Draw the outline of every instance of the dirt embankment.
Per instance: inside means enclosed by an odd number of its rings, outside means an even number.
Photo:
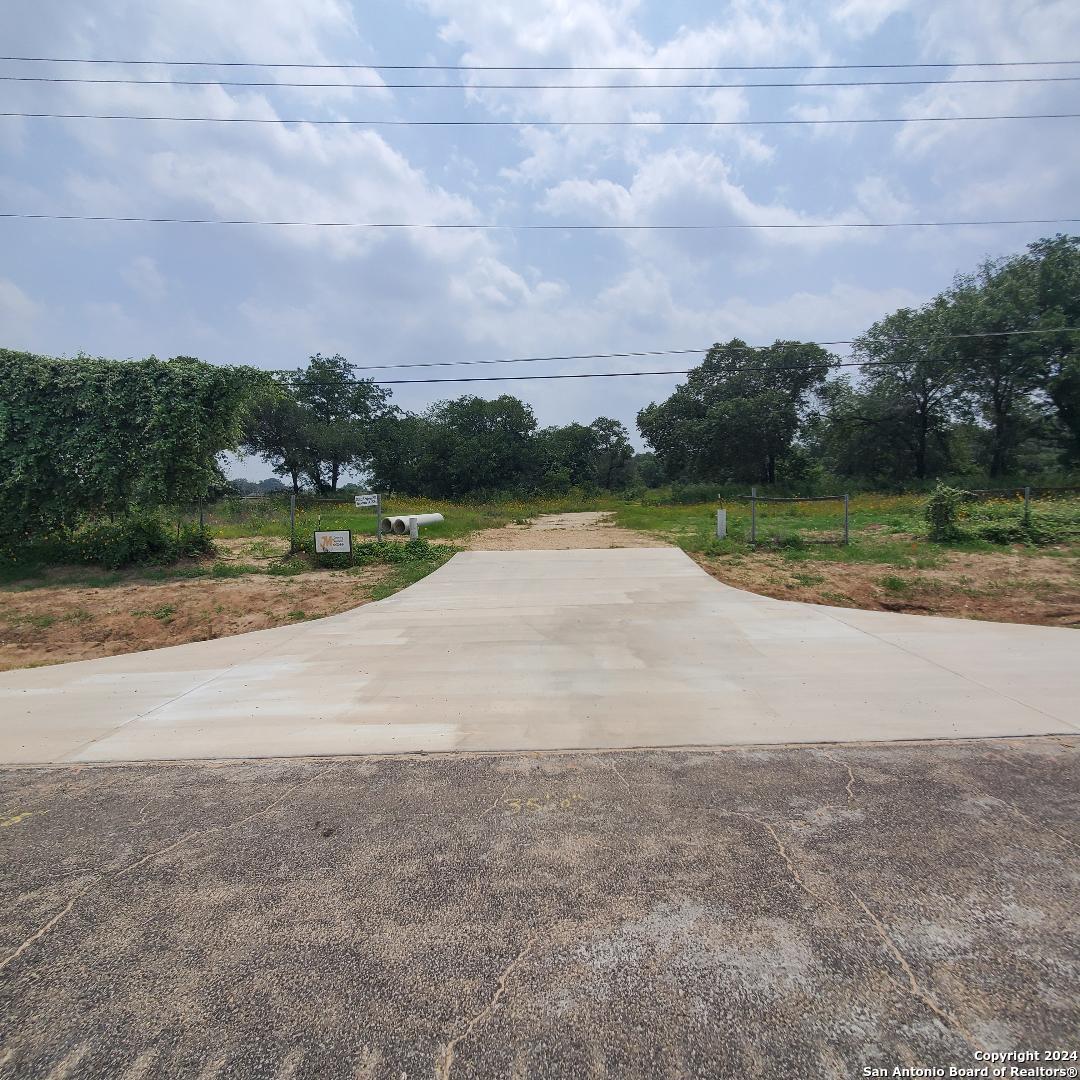
[[[1080,560],[1064,555],[956,552],[943,554],[941,565],[931,569],[901,569],[877,563],[786,559],[778,553],[758,552],[749,555],[694,558],[706,571],[725,584],[777,598],[846,607],[1066,627],[1080,627]]]
[[[372,588],[390,576],[391,568],[382,565],[345,572],[321,571],[280,578],[256,574],[226,580],[202,578],[156,582],[139,581],[102,587],[60,585],[0,593],[0,670],[108,656],[209,639],[294,623],[347,610],[370,601]]]

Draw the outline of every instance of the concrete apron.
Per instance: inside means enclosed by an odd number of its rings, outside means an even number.
[[[81,762],[448,751],[568,749],[1012,736],[1080,732],[1080,634],[1073,630],[850,610],[774,600],[721,585],[674,548],[463,552],[426,579],[389,599],[310,623],[140,653],[0,674],[0,761],[12,763]]]

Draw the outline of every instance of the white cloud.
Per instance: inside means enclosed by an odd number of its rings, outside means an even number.
[[[912,0],[843,0],[836,4],[832,12],[832,17],[851,37],[864,37],[876,32],[889,17],[910,7]]]
[[[1068,84],[825,89],[665,90],[657,82],[797,81],[802,74],[717,71],[643,73],[641,90],[372,92],[268,87],[8,86],[11,109],[244,117],[647,120],[650,126],[456,129],[30,121],[7,128],[0,204],[25,211],[311,220],[437,222],[808,224],[958,217],[1042,217],[1072,210],[1080,159],[1065,122],[800,128],[662,127],[663,118],[702,121],[1068,110]],[[52,352],[198,354],[212,360],[293,367],[312,351],[341,352],[360,363],[397,363],[690,347],[728,338],[849,337],[897,306],[922,301],[983,256],[1011,250],[1037,234],[1034,230],[607,232],[457,232],[0,222],[9,251],[0,301],[5,340]],[[25,55],[130,55],[261,60],[561,65],[713,65],[961,60],[1070,55],[1080,46],[1080,7],[1029,0],[961,0],[947,4],[890,0],[746,0],[668,9],[631,0],[506,0],[415,0],[401,18],[340,0],[269,0],[258,8],[210,0],[166,7],[105,0],[90,6],[59,0],[0,8],[0,39]],[[395,387],[395,401],[410,407],[463,392],[520,393],[547,423],[610,413],[628,422],[649,397],[667,394],[677,377]],[[691,357],[459,369],[465,375],[682,368]],[[340,73],[296,70],[290,79],[336,80]],[[573,82],[574,73],[535,73],[528,81]],[[456,368],[397,373],[397,377],[452,376]],[[471,76],[474,84],[511,79],[495,72]],[[238,69],[230,77],[262,81],[263,71]],[[599,71],[581,81],[615,80]]]
[[[122,271],[122,276],[132,290],[145,299],[154,302],[159,301],[167,295],[168,288],[166,280],[152,257],[145,255],[140,255],[133,259],[127,268]]]
[[[42,305],[35,301],[10,279],[0,277],[0,324],[4,334],[3,347],[20,348],[33,351],[33,335],[43,311]]]

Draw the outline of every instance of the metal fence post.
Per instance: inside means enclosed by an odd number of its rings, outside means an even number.
[[[376,494],[376,540],[381,542],[382,522],[381,494]]]
[[[1030,486],[1024,486],[1024,524],[1030,524],[1030,504],[1031,490]]]
[[[199,508],[199,529],[200,533],[203,532],[205,527],[204,522],[204,504],[200,501]]]
[[[296,550],[295,527],[296,505],[296,495],[293,491],[290,495],[290,554],[295,554]]]
[[[752,486],[751,491],[751,524],[750,543],[756,543],[756,503],[757,499],[756,494],[756,486]]]
[[[843,497],[844,507],[843,542],[844,546],[847,546],[849,542],[849,496],[846,492]]]

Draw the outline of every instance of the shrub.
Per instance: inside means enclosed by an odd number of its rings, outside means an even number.
[[[79,561],[98,564],[110,569],[116,569],[126,565],[168,562],[172,559],[175,548],[175,540],[170,530],[156,517],[132,515],[115,521],[99,522],[85,527],[76,533],[72,541],[73,554]]]
[[[307,568],[305,564],[302,560],[295,558],[289,559],[271,564],[267,569],[267,574],[274,576],[293,576],[301,573]]]
[[[215,562],[211,570],[210,576],[214,578],[234,578],[261,572],[261,568],[254,564],[238,562]]]
[[[1018,543],[1042,546],[1065,542],[1069,539],[1068,531],[1061,523],[1040,515],[1031,515],[1027,518],[991,520],[980,524],[972,531],[978,539],[995,544],[1013,544]]]
[[[432,561],[438,556],[438,549],[425,539],[417,539],[404,542],[376,541],[354,546],[354,562],[359,565],[365,565],[378,563],[389,564],[412,564]]]
[[[964,491],[939,483],[928,499],[924,509],[924,515],[929,527],[929,540],[936,542],[948,542],[960,539],[964,535],[959,526],[960,509],[968,495]]]
[[[676,483],[671,486],[670,503],[677,505],[693,505],[716,502],[718,497],[718,487],[716,483],[699,482],[695,483]]]

